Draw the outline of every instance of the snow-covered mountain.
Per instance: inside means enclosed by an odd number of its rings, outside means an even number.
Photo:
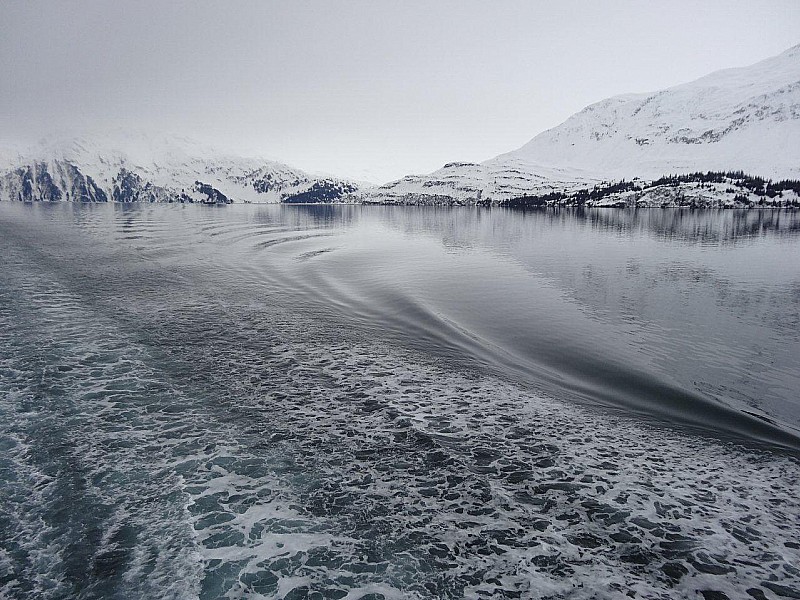
[[[4,149],[0,154],[0,200],[115,202],[200,202],[204,203],[334,201],[358,189],[352,182],[331,177],[318,177],[277,162],[236,156],[217,151],[185,138],[134,133],[117,133],[112,135],[73,137],[44,141],[31,148]]]
[[[800,179],[800,44],[778,55],[748,67],[718,71],[695,81],[653,93],[618,95],[587,107],[558,126],[540,134],[519,149],[480,163],[451,163],[428,175],[411,175],[400,180],[359,192],[354,182],[327,176],[315,176],[277,162],[220,153],[184,138],[135,134],[70,138],[46,142],[29,149],[0,148],[0,200],[151,201],[215,202],[308,202],[354,200],[395,203],[501,203],[522,197],[556,195],[575,197],[581,190],[629,179],[654,180],[663,175],[708,171],[737,171],[772,179]],[[638,202],[637,190],[630,190],[632,202]],[[714,183],[730,190],[729,180]]]
[[[521,148],[478,164],[452,163],[428,175],[407,177],[364,192],[365,200],[381,202],[498,202],[515,196],[574,190],[601,182],[628,178],[655,179],[662,175],[703,171],[739,171],[774,179],[800,179],[800,49],[798,45],[776,56],[747,67],[718,71],[695,81],[652,93],[620,95],[592,104],[554,128],[539,134]]]

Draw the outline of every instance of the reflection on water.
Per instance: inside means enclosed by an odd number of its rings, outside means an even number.
[[[799,213],[786,211],[570,210],[529,211],[361,206],[108,206],[0,204],[0,446],[0,595],[15,598],[213,598],[226,597],[423,598],[498,597],[734,597],[797,593],[800,538],[797,522],[800,324]]]
[[[591,223],[602,228],[653,234],[666,239],[697,243],[721,244],[734,243],[760,236],[778,237],[783,236],[796,236],[800,225],[797,211],[731,210],[726,211],[648,210],[614,210],[608,211],[596,210],[587,212],[586,218]]]
[[[800,273],[796,260],[800,215],[795,211],[577,210],[511,211],[345,207],[340,219],[359,219],[352,229],[370,237],[370,257],[358,256],[370,277],[350,272],[352,254],[332,255],[324,268],[336,273],[336,290],[324,294],[348,293],[344,305],[390,306],[410,297],[441,320],[433,328],[456,324],[458,330],[480,338],[480,351],[505,351],[498,363],[522,363],[520,369],[535,372],[534,379],[580,380],[581,385],[590,384],[589,398],[669,413],[673,408],[694,420],[713,419],[703,399],[779,421],[790,428],[798,426],[797,374]],[[402,317],[402,311],[379,315],[372,312],[369,317],[385,322]],[[295,207],[317,223],[319,207]],[[700,405],[701,414],[691,416],[692,404]],[[403,322],[399,329],[413,328],[413,323]]]
[[[696,243],[722,244],[748,240],[760,236],[771,237],[796,236],[800,227],[800,214],[795,210],[784,211],[772,210],[724,210],[650,209],[629,210],[611,209],[580,209],[562,208],[521,211],[502,209],[470,209],[454,210],[443,207],[421,207],[416,210],[408,210],[404,207],[389,206],[376,209],[384,213],[383,218],[411,231],[434,233],[444,231],[469,239],[487,226],[497,234],[497,241],[520,232],[529,231],[533,227],[587,227],[635,235],[648,235],[665,239]],[[312,216],[322,207],[314,206],[296,207]],[[362,212],[372,207],[343,207],[339,210]],[[325,210],[337,208],[326,205]]]

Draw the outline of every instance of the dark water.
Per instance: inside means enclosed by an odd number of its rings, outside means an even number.
[[[569,211],[521,213],[498,210],[327,206],[108,206],[0,204],[0,598],[692,598],[797,597],[800,591],[800,213],[772,211]]]

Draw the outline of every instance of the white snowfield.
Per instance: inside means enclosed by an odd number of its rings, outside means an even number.
[[[182,138],[126,133],[66,138],[42,143],[31,149],[0,148],[0,200],[146,201],[223,202],[336,201],[438,204],[498,203],[522,196],[568,193],[602,183],[638,178],[647,182],[663,175],[708,171],[739,171],[770,179],[800,179],[800,44],[778,55],[747,67],[719,71],[692,82],[652,93],[616,96],[588,106],[559,125],[538,135],[519,149],[480,163],[451,163],[428,175],[410,175],[382,186],[358,190],[358,184],[342,179],[313,175],[277,162],[230,155]],[[731,205],[738,189],[724,201]],[[796,200],[796,192],[782,198]],[[603,202],[619,202],[616,196]],[[758,202],[754,195],[745,201]]]
[[[499,200],[524,194],[544,194],[556,190],[567,191],[596,183],[627,178],[655,179],[663,175],[704,171],[740,171],[772,179],[800,179],[800,49],[798,45],[776,56],[747,67],[718,71],[695,81],[652,93],[620,95],[592,104],[554,128],[539,134],[521,148],[478,164],[450,164],[428,175],[412,176],[367,191],[365,195],[370,201],[430,200],[448,197],[462,201]]]
[[[233,202],[267,203],[280,201],[290,196],[308,191],[315,184],[324,184],[348,193],[357,187],[352,183],[331,177],[315,176],[275,161],[231,155],[183,137],[126,132],[115,132],[96,135],[45,140],[32,148],[4,150],[0,155],[3,167],[0,171],[0,200],[77,200],[102,201],[102,196],[93,192],[87,178],[103,193],[108,201],[181,201],[208,202],[213,200],[198,187],[197,181],[209,186]],[[29,197],[25,197],[24,180],[27,176],[33,189]],[[50,183],[62,192],[60,198],[48,198],[48,191],[54,194]]]

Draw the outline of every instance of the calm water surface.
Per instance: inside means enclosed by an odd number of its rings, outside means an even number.
[[[0,598],[674,598],[798,597],[800,590],[800,213],[773,211],[622,210],[514,212],[505,210],[335,206],[0,205]]]

